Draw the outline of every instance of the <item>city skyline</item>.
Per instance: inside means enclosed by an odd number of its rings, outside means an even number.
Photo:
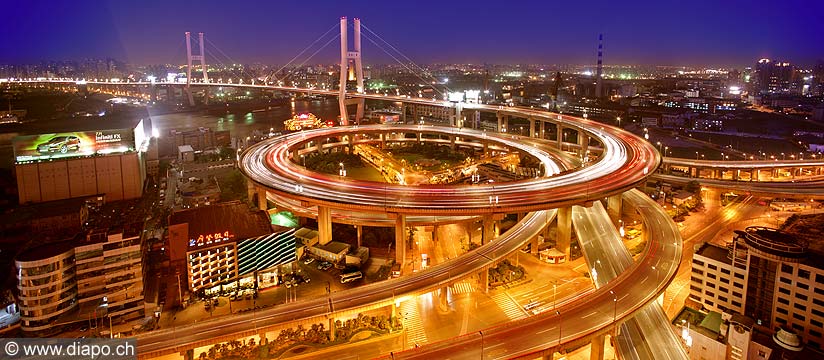
[[[315,7],[301,4],[244,4],[224,9],[220,3],[208,3],[196,8],[180,3],[143,2],[139,6],[130,3],[84,1],[74,2],[13,4],[10,12],[18,14],[18,19],[0,48],[0,63],[15,64],[45,61],[111,57],[133,64],[181,63],[185,54],[182,32],[205,32],[207,38],[219,51],[206,55],[225,62],[254,63],[285,63],[317,38],[341,16],[362,18],[365,25],[418,63],[565,64],[591,64],[595,62],[598,34],[604,33],[605,64],[732,67],[752,65],[755,59],[768,57],[809,67],[824,57],[824,50],[814,45],[824,32],[816,23],[814,16],[823,5],[800,1],[787,7],[799,11],[769,12],[767,1],[731,4],[695,3],[690,4],[641,2],[630,5],[598,4],[582,7],[577,4],[531,4],[512,6],[490,2],[463,4],[418,3],[414,6],[356,3],[351,7],[330,3]],[[392,59],[369,41],[364,41],[367,63],[392,63]],[[307,63],[332,63],[336,54],[335,46],[327,46]],[[96,22],[83,22],[83,18],[95,18]]]

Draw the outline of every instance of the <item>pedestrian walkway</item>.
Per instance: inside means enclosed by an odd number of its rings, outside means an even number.
[[[520,319],[526,317],[526,314],[519,304],[510,296],[505,292],[500,292],[496,294],[490,296],[495,302],[498,306],[510,320],[515,320]]]
[[[454,295],[469,293],[472,293],[474,290],[473,284],[467,281],[460,281],[462,282],[458,282],[451,286],[450,293]]]
[[[399,308],[401,316],[405,319],[403,323],[406,331],[407,331],[407,347],[412,346],[416,344],[420,345],[424,344],[428,341],[420,314],[418,310],[417,299],[413,300],[403,302]]]

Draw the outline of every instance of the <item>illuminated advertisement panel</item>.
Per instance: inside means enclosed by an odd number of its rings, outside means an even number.
[[[121,153],[135,150],[134,129],[117,129],[96,131],[56,133],[22,136],[15,137],[13,141],[13,149],[16,162],[23,162],[87,156],[98,154],[104,154]]]

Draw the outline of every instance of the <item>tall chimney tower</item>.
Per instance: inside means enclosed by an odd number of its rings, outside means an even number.
[[[599,34],[599,40],[597,58],[596,83],[595,94],[596,98],[603,98],[602,89],[602,63],[603,41],[603,34]]]

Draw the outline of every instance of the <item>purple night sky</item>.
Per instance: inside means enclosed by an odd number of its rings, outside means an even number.
[[[356,17],[418,63],[447,62],[532,63],[594,63],[598,33],[605,33],[605,64],[713,65],[752,65],[759,57],[771,57],[809,66],[824,56],[824,2],[818,0],[688,1],[416,1],[165,1],[7,1],[4,7],[3,35],[0,41],[0,63],[15,63],[112,57],[136,64],[181,63],[184,57],[183,31],[205,32],[208,39],[237,62],[284,63],[337,22],[340,16]],[[386,63],[392,60],[364,39],[365,63]],[[333,43],[310,62],[334,63],[337,43]]]

